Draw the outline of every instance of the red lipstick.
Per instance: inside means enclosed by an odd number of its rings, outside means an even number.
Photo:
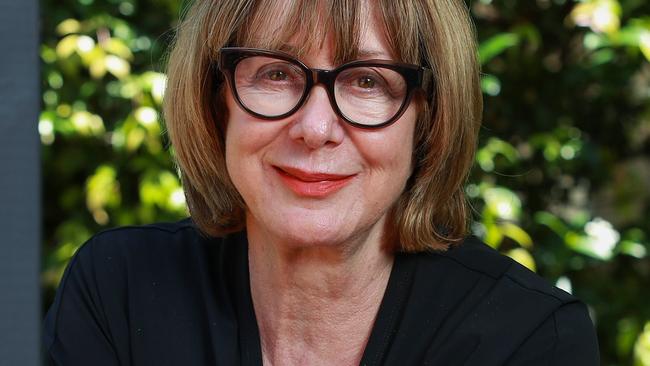
[[[274,167],[281,179],[283,183],[295,193],[300,196],[316,198],[320,197],[324,197],[337,191],[344,187],[346,184],[350,182],[354,175],[345,175],[321,173],[310,172],[306,172],[298,169],[285,167]]]

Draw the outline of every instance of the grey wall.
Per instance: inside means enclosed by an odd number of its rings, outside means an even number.
[[[40,365],[40,315],[39,258],[41,217],[40,212],[40,173],[38,124],[39,104],[39,73],[38,40],[39,35],[38,0],[0,0],[0,246],[0,365]]]

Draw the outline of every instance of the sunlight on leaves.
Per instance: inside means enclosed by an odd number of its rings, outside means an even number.
[[[521,248],[515,248],[505,253],[510,257],[516,261],[529,269],[534,272],[536,271],[536,264],[534,259],[528,250]]]
[[[635,366],[650,366],[650,321],[645,324],[643,332],[639,335],[634,347],[634,352]]]
[[[645,258],[648,254],[648,250],[644,242],[646,242],[646,236],[643,230],[636,228],[631,228],[624,232],[623,238],[619,245],[619,249],[621,253],[640,259]]]
[[[613,33],[619,29],[620,25],[621,6],[617,0],[592,0],[577,4],[573,9],[570,15],[571,20],[577,25],[591,28],[594,32]]]
[[[620,239],[620,235],[609,222],[601,218],[595,218],[586,224],[584,228],[585,235],[572,231],[567,232],[564,237],[567,245],[574,250],[594,258],[602,260],[607,260],[613,257],[615,253],[614,250]]]
[[[145,139],[146,133],[143,129],[139,128],[134,128],[127,132],[126,137],[126,143],[125,145],[128,151],[134,151],[139,148],[142,143]]]
[[[78,33],[81,29],[81,24],[78,20],[70,18],[61,22],[56,28],[57,35],[58,34],[62,36],[73,33]]]
[[[641,33],[639,37],[639,45],[640,49],[647,60],[650,61],[650,30],[646,30],[646,31]]]
[[[586,224],[584,229],[589,238],[590,243],[595,253],[597,253],[603,258],[607,258],[611,257],[613,249],[619,241],[620,235],[609,222],[601,218],[596,218]]]
[[[514,192],[502,187],[492,187],[486,189],[483,195],[486,204],[486,208],[498,218],[506,220],[514,220],[518,219],[521,211],[521,201]]]
[[[103,121],[101,117],[95,114],[85,111],[77,111],[72,114],[71,119],[73,125],[76,130],[80,135],[95,136],[103,134],[105,130]]]
[[[81,54],[90,52],[94,49],[95,45],[95,43],[94,39],[88,36],[82,35],[81,35],[77,37],[76,47],[77,51]]]
[[[185,200],[179,180],[177,176],[167,171],[149,172],[140,185],[140,199],[144,204],[181,212],[185,210]]]
[[[61,39],[57,44],[56,49],[56,53],[58,57],[64,59],[71,56],[75,51],[77,47],[77,43],[79,36],[75,35],[69,35]]]
[[[121,201],[120,185],[116,179],[117,175],[115,168],[108,165],[101,165],[96,170],[94,174],[90,176],[86,183],[86,204],[88,209],[92,214],[96,222],[101,225],[106,225],[109,220],[109,216],[106,210],[109,207],[115,207],[119,205]]]
[[[481,90],[486,94],[492,96],[496,96],[500,94],[501,90],[501,83],[497,77],[493,75],[482,75],[480,82]]]
[[[141,107],[137,109],[134,113],[135,118],[144,126],[148,128],[153,125],[157,124],[158,120],[158,115],[157,111],[153,108],[144,106],[146,107]]]
[[[54,125],[52,120],[42,115],[39,121],[38,128],[39,133],[41,141],[44,145],[49,145],[53,143],[55,139],[54,132]]]
[[[123,79],[130,74],[130,64],[126,61],[118,56],[112,55],[107,55],[105,58],[105,63],[106,69],[112,74],[119,79]]]
[[[131,60],[134,56],[129,48],[122,40],[115,38],[111,38],[106,41],[101,43],[101,45],[107,52],[126,60]]]
[[[527,232],[517,225],[511,222],[504,222],[499,225],[501,231],[503,235],[508,237],[512,239],[520,245],[528,249],[531,249],[533,245],[533,240]]]
[[[159,105],[161,104],[163,99],[166,86],[167,79],[165,74],[160,73],[156,72],[147,72],[142,75],[140,79],[143,89],[150,92],[155,102]]]
[[[479,149],[476,155],[476,160],[481,168],[483,170],[487,172],[493,171],[495,167],[495,159],[499,156],[504,157],[508,162],[513,163],[517,161],[519,157],[519,153],[516,148],[507,142],[498,138],[491,137],[483,147]]]

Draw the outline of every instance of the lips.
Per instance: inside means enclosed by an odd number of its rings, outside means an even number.
[[[284,184],[295,193],[300,196],[317,198],[327,196],[341,189],[351,181],[355,174],[335,174],[316,172],[307,172],[299,169],[288,167],[282,167],[274,166],[275,170],[278,174]]]

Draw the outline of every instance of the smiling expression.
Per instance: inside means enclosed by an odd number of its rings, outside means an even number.
[[[306,102],[297,112],[281,120],[267,121],[252,116],[240,108],[227,87],[225,93],[228,116],[226,136],[226,163],[231,180],[245,201],[248,230],[255,229],[272,238],[296,245],[336,245],[364,237],[373,232],[381,234],[387,214],[404,189],[407,180],[411,173],[414,129],[417,115],[415,103],[411,104],[397,122],[384,128],[369,130],[351,126],[339,118],[332,108],[326,91],[322,85],[316,85],[311,91]],[[393,60],[379,22],[369,18],[361,37],[361,54],[374,54],[373,58]],[[311,67],[326,69],[334,68],[332,38],[327,36],[322,47],[309,52],[300,60]]]

